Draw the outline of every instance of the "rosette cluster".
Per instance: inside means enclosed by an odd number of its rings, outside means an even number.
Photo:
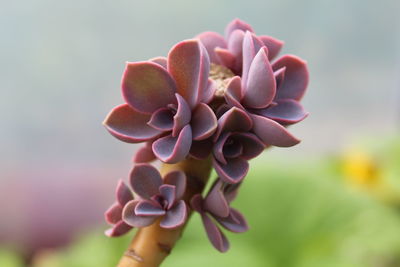
[[[180,42],[171,49],[166,57],[159,57],[141,62],[127,63],[122,79],[122,93],[125,103],[114,108],[105,119],[104,124],[112,135],[127,143],[145,143],[135,155],[134,160],[137,165],[131,173],[130,184],[138,199],[134,199],[131,190],[122,182],[118,183],[117,201],[106,214],[107,221],[114,226],[106,233],[111,236],[121,235],[134,227],[144,227],[156,222],[165,228],[174,228],[183,225],[190,209],[200,213],[208,236],[212,244],[220,251],[226,251],[229,244],[218,225],[232,232],[244,232],[248,227],[242,214],[229,206],[249,169],[249,160],[258,156],[266,148],[271,146],[288,147],[298,144],[299,140],[288,131],[287,127],[303,120],[308,114],[300,103],[308,84],[308,72],[306,62],[294,55],[284,55],[276,59],[283,45],[282,41],[269,36],[257,36],[251,26],[235,18],[226,28],[224,36],[214,32],[203,32],[193,39]],[[186,178],[183,173],[168,174],[163,181],[157,170],[147,163],[157,159],[165,163],[176,163],[190,157],[200,160],[210,157],[219,178],[206,196],[196,195],[190,205],[181,199],[185,191]]]

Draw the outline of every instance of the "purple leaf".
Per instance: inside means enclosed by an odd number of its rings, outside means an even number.
[[[115,224],[119,222],[122,218],[122,207],[119,203],[115,203],[104,213],[106,221],[110,224]]]
[[[191,198],[190,203],[192,209],[200,213],[201,215],[203,212],[203,199],[201,195],[202,194],[196,194]]]
[[[156,57],[149,60],[150,61],[158,64],[164,68],[167,69],[167,58],[165,57]]]
[[[183,196],[185,192],[186,188],[186,176],[184,172],[180,171],[172,171],[170,172],[164,176],[164,184],[174,185],[175,187],[176,195],[176,199],[181,199]]]
[[[148,142],[143,147],[139,148],[134,157],[133,162],[136,163],[145,163],[150,162],[156,159],[156,157],[153,152],[151,146],[152,143]]]
[[[225,29],[225,38],[227,39],[230,37],[231,33],[235,31],[236,30],[240,30],[244,32],[249,31],[249,32],[253,32],[253,30],[251,26],[245,22],[241,20],[236,18],[229,23]]]
[[[217,64],[221,64],[221,63],[216,55],[215,55],[214,51],[215,47],[226,48],[227,45],[223,36],[215,32],[204,32],[196,36],[199,39],[206,49],[209,55],[210,59],[211,62]]]
[[[249,131],[252,127],[252,120],[246,112],[242,110],[235,107],[232,107],[226,112],[218,119],[218,126],[216,134],[214,138],[215,141],[218,138],[222,132],[236,132],[234,131],[244,132]]]
[[[215,131],[217,127],[217,119],[214,113],[211,108],[207,105],[203,103],[199,103],[193,113],[193,118],[192,116],[191,124],[193,136],[193,140],[203,140],[211,136]]]
[[[284,44],[284,42],[270,36],[258,36],[259,38],[264,44],[268,49],[268,57],[269,61],[273,60],[279,53]]]
[[[228,49],[235,57],[235,63],[233,71],[237,74],[241,74],[242,69],[242,65],[243,59],[242,60],[243,54],[243,41],[245,33],[244,31],[240,30],[236,30],[231,33],[231,34],[228,41]]]
[[[149,122],[148,123],[150,126],[160,131],[167,131],[172,130],[174,123],[173,115],[170,109],[166,108],[160,108],[153,113]]]
[[[213,246],[219,251],[222,252],[226,252],[229,248],[229,243],[227,239],[223,233],[221,231],[214,223],[206,214],[201,214],[201,217],[208,237]]]
[[[229,158],[235,158],[241,156],[243,152],[243,147],[244,145],[240,142],[237,141],[236,138],[231,138],[230,143],[226,143],[223,148],[223,153],[224,157]]]
[[[173,47],[168,56],[168,70],[176,82],[177,86],[177,91],[187,102],[191,108],[195,107],[199,100],[202,99],[202,96],[207,87],[209,70],[209,58],[206,50],[202,44],[197,40],[187,40],[179,43]]]
[[[275,71],[274,74],[276,82],[276,88],[280,88],[280,86],[284,79],[285,75],[286,67],[282,67],[284,68],[281,68]]]
[[[167,209],[170,209],[175,202],[176,198],[176,189],[174,185],[165,184],[161,186],[159,190],[161,195],[168,203]]]
[[[226,101],[229,105],[234,106],[240,109],[244,109],[244,108],[240,102],[241,102],[242,97],[241,78],[238,76],[234,76],[229,82],[227,86],[227,89],[224,96]]]
[[[162,219],[160,223],[160,227],[168,229],[172,229],[183,225],[185,222],[187,218],[187,208],[185,202],[181,200],[169,210],[167,212],[163,219]]]
[[[116,195],[118,203],[122,206],[123,206],[128,202],[133,199],[133,196],[131,191],[127,185],[121,180],[119,180],[116,190]]]
[[[214,184],[210,191],[207,195],[204,201],[204,209],[209,212],[213,215],[220,217],[227,217],[229,214],[229,205],[225,198],[223,191],[223,184],[222,180],[217,180]]]
[[[257,114],[267,117],[285,125],[290,124],[296,123],[303,120],[308,116],[308,112],[306,112],[300,103],[294,100],[290,99],[282,99],[276,101],[277,105],[261,110],[257,110]]]
[[[130,180],[131,186],[136,194],[145,199],[149,199],[155,195],[159,193],[159,188],[162,184],[162,179],[159,172],[156,168],[149,164],[137,164],[133,169],[130,175]]]
[[[248,107],[253,108],[265,108],[271,103],[275,96],[276,90],[276,84],[274,74],[270,64],[267,57],[267,49],[268,48],[264,47],[259,50],[251,64],[249,71],[247,83],[246,87],[244,88],[243,104]]]
[[[246,85],[250,67],[253,60],[256,55],[259,51],[264,45],[261,40],[259,40],[257,36],[253,33],[249,32],[246,32],[246,33],[243,40],[243,59],[242,80],[242,86],[245,87]]]
[[[233,184],[238,183],[243,180],[243,179],[247,174],[249,167],[247,160],[240,158],[236,158],[232,159],[226,159],[227,163],[226,164],[222,164],[215,160],[213,161],[213,165],[217,173],[222,180],[228,183],[229,183]]]
[[[180,132],[179,136],[173,138],[171,135],[160,138],[154,142],[152,147],[153,151],[157,158],[164,162],[169,163],[175,163],[180,161],[184,159],[188,154],[191,146],[192,140],[192,133],[190,125],[186,125]]]
[[[139,228],[148,226],[155,222],[155,220],[159,217],[157,216],[139,216],[135,214],[135,209],[139,202],[140,201],[134,200],[129,202],[128,202],[126,206],[124,208],[122,217],[124,222],[129,225],[133,227],[137,227]]]
[[[215,47],[214,53],[221,64],[222,65],[223,65],[230,69],[234,69],[235,67],[235,63],[236,57],[227,49],[217,47],[216,49]]]
[[[222,218],[220,217],[215,219],[223,226],[223,227],[232,232],[239,233],[246,232],[249,228],[247,223],[243,215],[238,211],[232,208],[230,208],[229,216]]]
[[[224,133],[218,138],[213,147],[213,152],[214,158],[223,164],[227,164],[224,153],[224,147],[227,141],[230,137],[232,134],[231,132],[228,132]]]
[[[137,216],[162,216],[165,214],[165,210],[162,208],[158,202],[151,200],[140,200],[138,204],[136,206],[134,212]]]
[[[176,94],[177,104],[178,102],[177,110],[175,115],[173,118],[174,123],[173,124],[173,128],[172,137],[176,137],[183,128],[185,126],[190,122],[191,118],[191,111],[189,106],[182,96],[178,94]]]
[[[253,120],[253,130],[256,135],[263,141],[265,145],[272,145],[280,147],[288,147],[293,146],[299,143],[300,141],[287,131],[283,126],[276,122],[268,118],[252,114],[251,116]]]
[[[277,98],[282,99],[293,99],[298,101],[301,100],[306,90],[308,84],[309,78],[307,63],[301,59],[293,55],[284,55],[274,62],[272,66],[273,70],[275,71],[281,68],[286,67],[285,73],[285,77],[283,81],[280,85],[277,91]]]
[[[265,147],[262,141],[255,135],[251,133],[237,133],[233,135],[232,134],[232,139],[237,143],[241,144],[243,149],[241,155],[242,158],[248,160],[254,158],[260,154],[261,154]]]
[[[111,228],[105,231],[105,235],[109,237],[117,237],[122,235],[126,233],[132,229],[132,227],[128,225],[123,221],[120,221]]]
[[[138,111],[146,113],[151,113],[160,108],[174,101],[174,95],[176,91],[176,86],[174,81],[169,74],[163,67],[156,63],[148,62],[137,62],[133,63],[127,63],[126,69],[122,79],[122,91],[125,101],[133,108]]]
[[[114,108],[107,116],[103,123],[107,130],[115,137],[122,141],[130,143],[136,143],[146,141],[156,137],[162,132],[153,128],[146,124],[150,120],[150,115],[138,112],[134,110],[127,104],[123,104]]]
[[[211,102],[214,96],[216,88],[215,90],[215,86],[216,87],[215,83],[212,79],[208,79],[208,83],[206,89],[203,94],[202,99],[201,97],[201,102],[204,103],[209,104],[207,103]]]

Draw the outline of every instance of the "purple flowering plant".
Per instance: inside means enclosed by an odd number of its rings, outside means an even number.
[[[142,266],[158,266],[166,255],[160,257],[159,253],[169,252],[179,237],[192,210],[200,214],[209,240],[218,251],[228,251],[229,243],[220,227],[232,232],[246,232],[248,226],[244,216],[230,205],[238,193],[240,185],[249,171],[249,160],[261,154],[266,147],[291,147],[301,142],[287,130],[288,126],[301,121],[308,116],[300,102],[305,93],[309,80],[306,62],[294,55],[284,55],[277,58],[284,42],[269,36],[257,36],[251,26],[236,18],[226,27],[224,36],[214,32],[203,32],[193,39],[181,41],[172,48],[166,57],[157,57],[147,61],[127,63],[121,84],[124,103],[111,110],[104,122],[106,129],[119,140],[129,143],[145,143],[134,155],[135,165],[130,176],[129,186],[119,180],[116,192],[117,200],[106,213],[106,219],[113,227],[106,231],[107,236],[119,236],[134,228],[141,228],[130,246],[128,256],[122,258],[119,266],[139,266],[134,263],[149,261],[146,257],[151,257],[155,264]],[[207,181],[212,166],[219,175],[208,193],[204,195],[203,189]],[[157,159],[164,163],[161,172],[148,163]],[[159,251],[154,247],[149,239],[155,239]],[[148,239],[140,242],[140,238]]]

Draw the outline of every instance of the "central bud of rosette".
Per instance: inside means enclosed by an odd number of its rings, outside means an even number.
[[[224,97],[226,91],[228,87],[229,82],[235,75],[231,70],[224,66],[212,63],[211,65],[209,77],[211,79],[214,81],[215,90],[215,94],[213,94],[217,97]]]

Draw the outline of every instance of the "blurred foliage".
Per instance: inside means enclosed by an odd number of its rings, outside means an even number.
[[[374,142],[361,143],[358,149],[353,148],[341,155],[337,155],[318,160],[304,159],[270,160],[271,152],[252,162],[252,169],[243,185],[238,198],[233,204],[245,214],[251,228],[249,232],[242,234],[227,233],[231,243],[231,248],[226,254],[221,254],[214,250],[208,241],[198,215],[194,213],[182,239],[165,262],[164,267],[202,266],[303,267],[383,267],[400,266],[400,217],[398,211],[398,189],[400,185],[400,139],[392,139],[381,146]],[[101,230],[96,229],[90,235],[85,235],[75,242],[75,245],[60,251],[47,251],[36,257],[37,267],[85,267],[90,266],[105,267],[114,266],[129,242],[131,235],[111,240],[99,234]],[[0,266],[19,266],[13,255],[2,252]],[[380,194],[374,193],[375,188]]]

